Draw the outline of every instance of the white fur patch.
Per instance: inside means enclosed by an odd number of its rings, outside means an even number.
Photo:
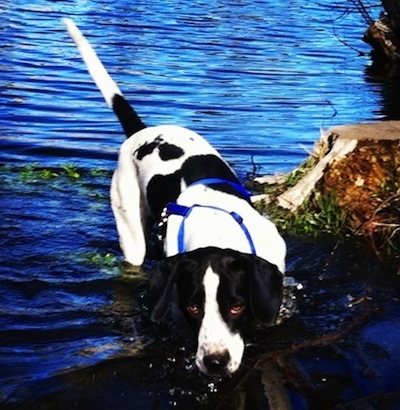
[[[233,333],[229,328],[227,324],[222,317],[217,299],[217,294],[220,281],[219,275],[214,272],[209,266],[205,273],[203,281],[205,296],[204,317],[200,329],[198,339],[198,347],[196,355],[196,363],[200,370],[207,373],[208,371],[203,361],[205,356],[223,354],[228,352],[230,358],[226,370],[227,373],[232,373],[236,371],[240,365],[244,349],[244,341],[239,333]]]

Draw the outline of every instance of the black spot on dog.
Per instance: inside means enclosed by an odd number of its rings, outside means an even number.
[[[180,188],[181,184],[182,175],[180,169],[174,173],[167,175],[154,175],[149,182],[147,189],[147,198],[150,209],[155,219],[159,220],[162,211],[166,204],[170,202],[175,202],[181,190]]]
[[[159,146],[162,141],[161,135],[159,135],[155,140],[150,143],[147,143],[138,148],[135,152],[136,156],[138,160],[142,160],[145,156],[152,154],[155,149]]]
[[[216,155],[209,154],[207,155],[201,155],[189,157],[182,165],[182,175],[187,185],[189,185],[199,180],[209,178],[218,178],[233,182],[240,185],[240,182],[234,173],[225,161]],[[248,200],[248,197],[244,196],[243,193],[237,190],[229,184],[223,183],[209,185],[211,188]]]
[[[159,135],[154,141],[145,144],[138,148],[135,152],[136,156],[138,160],[142,160],[146,156],[152,154],[157,147],[159,151],[159,156],[161,160],[166,161],[179,158],[184,155],[184,151],[182,148],[175,145],[163,142],[162,135]]]
[[[208,178],[220,178],[239,183],[237,178],[226,162],[216,155],[209,154],[207,155],[197,155],[189,157],[182,165],[182,174],[187,185],[188,185],[201,179]]]
[[[164,143],[159,145],[159,153],[161,160],[166,161],[179,158],[184,155],[184,152],[182,148],[172,144]]]
[[[136,156],[138,160],[142,160],[145,156],[149,155],[156,149],[157,145],[154,141],[153,143],[147,144],[145,144],[137,149],[135,152]]]

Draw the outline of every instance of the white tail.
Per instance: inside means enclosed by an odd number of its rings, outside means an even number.
[[[76,25],[70,18],[63,18],[62,21],[65,25],[69,34],[74,41],[86,65],[89,72],[110,108],[113,108],[113,97],[116,95],[123,95],[118,86],[110,76],[90,44]]]

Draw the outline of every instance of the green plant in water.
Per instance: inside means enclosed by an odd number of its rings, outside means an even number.
[[[0,172],[10,172],[12,170],[12,166],[8,164],[1,164],[0,167]]]
[[[0,172],[7,173],[17,173],[19,179],[25,182],[36,182],[42,180],[49,180],[61,177],[67,177],[69,180],[74,181],[81,180],[84,174],[83,170],[78,168],[75,164],[69,163],[60,165],[61,170],[53,168],[42,168],[38,162],[34,162],[32,163],[28,163],[21,167],[14,166],[9,164],[0,164]],[[109,170],[93,169],[88,172],[91,177],[105,177],[109,176]]]
[[[104,266],[112,267],[116,265],[117,263],[117,257],[114,255],[110,253],[105,253],[107,254],[101,255],[100,253],[96,253],[92,255],[88,255],[91,262],[99,265]]]
[[[39,163],[35,162],[33,163],[27,164],[19,170],[19,179],[25,182],[35,182],[39,180],[48,180],[53,179],[59,177],[59,173],[55,172],[54,170],[48,169],[39,168]],[[12,167],[10,167],[9,170],[12,171]]]
[[[119,264],[118,257],[110,253],[102,254],[98,252],[77,252],[74,257],[78,262],[85,264],[93,264],[100,267],[115,267]]]
[[[44,180],[48,180],[59,177],[60,176],[59,173],[49,169],[43,169],[38,172],[39,177]]]
[[[62,174],[53,169],[47,168],[41,168],[39,163],[36,162],[27,164],[18,170],[18,175],[19,179],[25,182],[36,182],[42,180],[49,180],[59,178]],[[65,175],[71,180],[75,180],[81,177],[81,176],[77,169],[74,165],[70,164],[61,165],[61,169],[63,170]],[[3,170],[11,171],[14,169],[9,165],[6,169],[4,166]]]
[[[76,180],[81,178],[81,173],[78,169],[74,164],[64,164],[60,166],[64,171],[67,177],[71,180]]]
[[[93,169],[91,170],[90,171],[90,175],[93,177],[100,177],[107,176],[109,173],[109,171],[100,169]]]
[[[24,166],[19,173],[19,178],[23,181],[33,181],[38,178],[37,177],[37,169],[38,163],[32,163]]]

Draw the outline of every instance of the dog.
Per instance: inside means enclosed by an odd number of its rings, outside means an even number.
[[[286,244],[273,223],[254,209],[249,195],[240,183],[232,168],[208,142],[194,131],[175,125],[162,125],[147,127],[127,101],[104,67],[91,46],[71,19],[63,19],[68,31],[76,44],[91,76],[122,125],[127,138],[121,145],[117,167],[112,177],[110,197],[121,246],[126,261],[139,266],[143,264],[149,239],[155,223],[160,225],[163,256],[149,275],[150,281],[148,300],[150,317],[155,323],[166,320],[173,309],[177,307],[198,332],[196,364],[200,371],[210,375],[230,375],[240,367],[245,347],[244,329],[255,320],[269,325],[276,319],[282,299],[282,285],[285,268]]]

